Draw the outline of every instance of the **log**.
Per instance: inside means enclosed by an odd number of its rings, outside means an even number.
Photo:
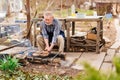
[[[0,51],[1,52],[5,50],[7,50],[17,46],[22,44],[26,42],[27,41],[23,42],[22,42],[9,46],[2,49]]]

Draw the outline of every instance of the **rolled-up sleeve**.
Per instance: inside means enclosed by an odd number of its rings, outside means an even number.
[[[55,29],[53,34],[52,43],[55,44],[57,40],[57,38],[60,32],[61,26],[61,25],[57,20],[57,23],[55,23]]]

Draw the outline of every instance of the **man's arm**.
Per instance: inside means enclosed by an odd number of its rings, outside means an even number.
[[[43,38],[44,38],[45,45],[45,49],[46,51],[49,47],[48,35],[45,28],[44,22],[41,23],[42,28],[41,29],[43,30],[41,30]]]
[[[46,47],[45,50],[48,50],[49,48],[49,43],[47,42],[49,42],[47,38],[44,38],[45,43]]]
[[[61,26],[58,20],[57,22],[56,20],[55,27],[52,40],[52,44],[55,44],[57,40],[57,37],[60,33]]]
[[[58,34],[59,36],[61,26],[59,22],[57,20],[56,22],[58,23],[55,23],[55,28],[53,36],[51,46],[50,44],[50,49],[51,51],[54,46],[56,42],[57,38]]]

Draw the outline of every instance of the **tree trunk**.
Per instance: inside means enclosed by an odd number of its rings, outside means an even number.
[[[120,3],[115,3],[113,4],[112,5],[112,13],[116,18],[119,14],[120,16]]]
[[[7,14],[6,16],[9,17],[11,15],[10,12],[10,1],[8,0],[8,3]]]
[[[29,33],[31,31],[30,24],[30,18],[31,20],[30,15],[30,0],[26,0],[26,4],[27,16],[27,33]],[[30,34],[28,34],[27,37],[29,40],[30,38]]]

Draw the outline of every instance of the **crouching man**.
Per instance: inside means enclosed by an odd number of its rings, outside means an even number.
[[[54,17],[51,11],[46,11],[44,14],[44,18],[42,22],[41,20],[40,27],[41,31],[40,35],[37,36],[37,44],[39,51],[39,52],[48,51],[50,53],[55,45],[56,43],[58,45],[59,49],[58,53],[59,52],[61,54],[65,55],[64,52],[64,39],[65,41],[64,36],[65,38],[64,33],[61,29],[61,26],[58,20],[54,18]],[[39,53],[38,54],[39,56]]]

